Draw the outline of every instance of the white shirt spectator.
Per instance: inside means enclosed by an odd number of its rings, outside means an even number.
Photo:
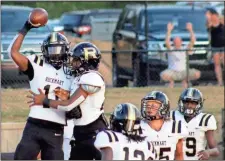
[[[168,55],[168,68],[175,71],[185,71],[186,69],[186,52],[184,51],[171,51],[173,52],[169,52]],[[186,48],[187,47],[183,47],[181,50]],[[172,50],[175,50],[173,47]]]

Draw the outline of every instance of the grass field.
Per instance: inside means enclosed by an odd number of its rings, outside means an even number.
[[[173,89],[162,87],[150,87],[148,88],[108,88],[106,92],[105,106],[105,111],[108,115],[112,111],[114,106],[120,103],[129,102],[134,104],[140,107],[140,99],[144,96],[149,92],[153,90],[161,90],[165,92],[168,96],[171,102],[171,109],[177,108],[177,101],[181,92],[183,89],[178,87]],[[2,122],[25,122],[29,111],[28,105],[26,104],[27,100],[26,95],[28,94],[27,90],[23,89],[2,89],[1,93],[2,99],[1,97],[2,103]],[[216,138],[218,143],[221,142],[221,131],[222,133],[221,126],[222,128],[221,121],[221,109],[224,108],[224,88],[220,87],[215,87],[211,86],[209,87],[198,87],[202,92],[204,96],[205,100],[204,105],[204,111],[213,114],[216,118],[218,122],[218,129],[216,132]]]

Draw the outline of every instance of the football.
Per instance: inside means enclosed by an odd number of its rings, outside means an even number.
[[[48,13],[45,9],[41,8],[36,8],[30,13],[29,17],[29,21],[31,24],[32,25],[36,27],[44,26],[47,22],[48,20]]]

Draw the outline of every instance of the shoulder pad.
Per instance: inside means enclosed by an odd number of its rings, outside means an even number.
[[[110,130],[105,130],[104,133],[106,133],[108,137],[110,143],[111,141],[111,143],[114,142],[118,142],[119,141],[118,137],[114,131]]]
[[[199,127],[201,127],[205,130],[204,131],[212,130],[216,130],[217,128],[216,120],[214,116],[210,114],[205,113],[203,114],[202,115],[199,122]]]
[[[97,149],[103,148],[106,147],[111,147],[111,143],[118,141],[118,138],[114,132],[110,130],[104,130],[106,131],[102,131],[97,134],[96,139],[94,144]]]
[[[176,120],[175,115],[176,115],[176,111],[175,110],[171,110],[173,111],[170,111],[170,118],[175,121]]]
[[[101,87],[105,85],[105,84],[102,78],[99,74],[92,72],[88,73],[87,73],[81,76],[79,82],[77,83],[81,84],[85,84],[88,85]]]
[[[31,55],[27,56],[27,57],[33,66],[33,64],[35,64],[41,66],[43,66],[44,62],[43,57],[40,55]]]

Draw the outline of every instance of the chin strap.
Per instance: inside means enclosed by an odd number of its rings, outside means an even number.
[[[163,119],[163,117],[161,117],[157,119],[156,116],[150,116],[149,119],[149,121],[158,120]]]

